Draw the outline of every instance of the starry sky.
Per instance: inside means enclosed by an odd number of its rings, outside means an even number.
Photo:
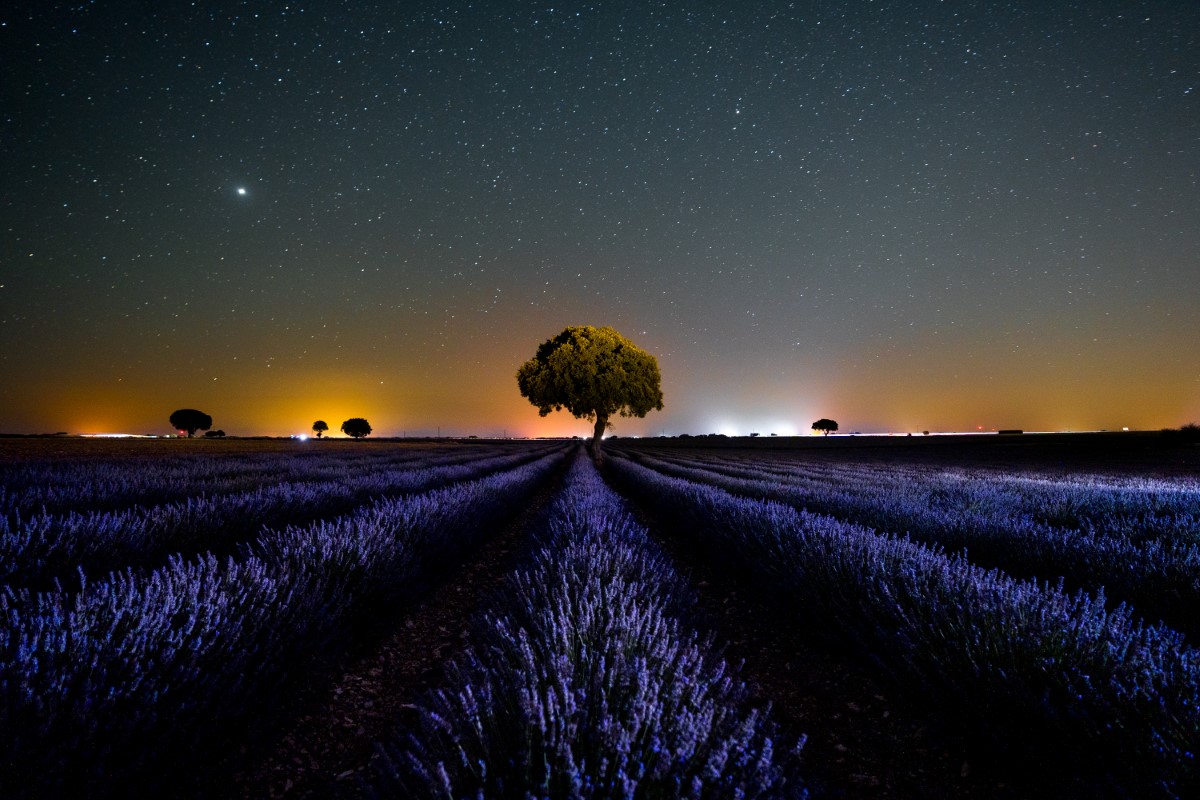
[[[615,419],[615,434],[806,433],[817,417],[838,419],[842,431],[1157,429],[1200,419],[1200,2],[654,2],[354,2],[39,2],[6,3],[0,13],[0,432],[170,432],[170,411],[199,407],[229,434],[291,434],[361,415],[382,435],[587,435],[590,427],[562,412],[543,419],[516,390],[515,369],[568,324],[611,325],[659,359],[666,408],[641,420]]]

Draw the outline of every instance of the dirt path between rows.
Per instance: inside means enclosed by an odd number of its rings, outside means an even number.
[[[795,628],[758,598],[750,595],[700,555],[651,510],[627,500],[637,516],[673,561],[678,572],[689,577],[699,596],[697,618],[714,632],[716,645],[725,644],[724,656],[730,664],[742,664],[740,677],[763,703],[771,702],[771,716],[780,726],[782,745],[789,745],[801,735],[808,737],[801,753],[802,774],[813,800],[836,798],[851,800],[1014,800],[1028,797],[1029,786],[1017,790],[966,755],[962,744],[937,724],[936,717],[899,700],[850,655],[834,652],[815,637]]]
[[[806,734],[802,772],[813,799],[880,800],[1013,800],[1026,795],[981,772],[946,733],[908,704],[896,701],[861,665],[791,628],[760,600],[738,589],[643,507],[631,505],[682,574],[690,576],[698,594],[697,620],[713,632],[728,661],[743,664],[740,674],[763,703],[772,703],[771,717],[780,725],[781,747]],[[473,621],[516,566],[527,527],[560,488],[561,480],[551,479],[526,511],[480,548],[416,607],[407,611],[395,631],[314,685],[302,706],[309,708],[265,755],[236,775],[233,796],[245,800],[330,798],[338,800],[361,797],[361,780],[366,776],[375,742],[387,737],[398,720],[416,717],[408,706],[443,682],[445,660],[460,651]]]
[[[350,659],[324,683],[311,689],[311,696],[302,704],[309,709],[282,737],[270,753],[235,775],[235,797],[245,800],[361,797],[361,779],[366,775],[375,742],[387,738],[398,720],[416,715],[408,706],[442,682],[444,662],[462,649],[467,632],[486,600],[501,586],[516,564],[528,525],[561,488],[562,469],[550,478],[524,512],[477,550],[416,607],[406,611],[396,630],[368,651]]]

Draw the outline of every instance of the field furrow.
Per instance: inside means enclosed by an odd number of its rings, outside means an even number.
[[[1175,451],[1164,475],[1076,470],[1043,446],[922,448],[701,449],[624,439],[611,444],[601,473],[573,442],[404,445],[296,450],[298,443],[44,443],[71,454],[0,462],[0,672],[0,795],[27,798],[128,796],[341,798],[460,797],[802,797],[1004,800],[1059,797],[1186,799],[1200,794],[1200,653],[1185,637],[1200,635],[1192,610],[1200,601],[1196,535],[1198,481]]]
[[[490,796],[764,798],[803,797],[794,759],[796,745],[773,739],[773,728],[731,669],[713,652],[712,644],[680,620],[690,602],[687,585],[603,482],[589,460],[577,457],[565,489],[536,534],[537,548],[472,634],[470,647],[448,668],[448,682],[420,704],[420,720],[383,745],[368,796],[382,798]]]
[[[1194,612],[1200,605],[1200,546],[1193,541],[1193,523],[1188,523],[1189,536],[1132,536],[1053,526],[1030,517],[1001,490],[990,492],[977,486],[973,502],[946,500],[963,492],[935,476],[918,481],[893,483],[867,471],[863,475],[846,468],[821,480],[756,473],[751,469],[630,452],[629,457],[661,473],[718,487],[744,497],[775,500],[805,511],[821,514],[965,555],[980,567],[1001,569],[1015,577],[1057,582],[1063,579],[1067,588],[1105,594],[1113,603],[1128,602],[1147,620],[1164,622],[1200,640],[1200,619]],[[1179,492],[1182,497],[1192,498],[1191,492]]]
[[[271,728],[288,706],[289,688],[342,646],[377,608],[409,601],[429,573],[458,558],[522,507],[562,459],[561,450],[492,476],[420,494],[379,501],[341,518],[259,538],[239,561],[211,557],[177,560],[143,575],[118,574],[73,593],[6,590],[0,597],[0,742],[0,795],[21,797],[126,796],[137,791],[171,795],[193,789],[229,766],[231,741]]]
[[[301,524],[344,514],[365,503],[430,490],[509,469],[539,457],[546,447],[505,453],[475,454],[469,459],[409,459],[409,464],[344,475],[337,479],[322,481],[289,481],[247,491],[119,511],[61,515],[39,514],[11,523],[0,519],[0,585],[48,590],[56,581],[67,587],[77,585],[81,575],[96,577],[118,569],[142,569],[157,566],[173,555],[186,557],[206,552],[221,556],[230,554],[267,528]]]
[[[695,537],[696,546],[775,598],[778,613],[797,615],[818,624],[907,685],[914,696],[925,696],[973,733],[1021,758],[1032,759],[1072,787],[1097,795],[1186,797],[1196,790],[1195,744],[1200,736],[1200,655],[1173,630],[1140,624],[1125,608],[1107,612],[1097,598],[1012,579],[908,541],[771,502],[737,497],[719,489],[662,475],[624,459],[612,459],[611,471],[622,487],[668,514]]]

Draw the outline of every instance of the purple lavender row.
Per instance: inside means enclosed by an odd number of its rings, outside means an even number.
[[[826,514],[882,531],[901,533],[910,539],[965,554],[978,566],[1001,569],[1018,578],[1064,579],[1068,587],[1105,592],[1112,600],[1132,603],[1144,618],[1163,621],[1197,640],[1200,635],[1200,545],[1151,538],[1140,542],[1121,537],[1056,527],[1030,520],[1026,515],[1003,512],[1003,492],[987,501],[988,510],[969,510],[955,504],[939,507],[918,491],[838,485],[822,486],[800,485],[757,477],[736,477],[727,471],[685,466],[636,453],[630,457],[666,474],[714,486],[738,495],[775,500],[810,512]],[[988,489],[980,485],[975,492],[984,497]]]
[[[1068,593],[1034,581],[1018,581],[921,545],[770,501],[741,498],[716,488],[660,474],[620,457],[609,460],[614,479],[655,509],[719,563],[753,586],[771,586],[766,596],[780,612],[857,649],[926,704],[951,711],[957,724],[1024,759],[1037,759],[1047,771],[1063,770],[1090,796],[1195,797],[1198,789],[1196,756],[1200,735],[1200,651],[1187,646],[1178,631],[1140,623],[1126,607],[1106,612],[1102,597]]]
[[[562,459],[562,450],[504,473],[418,495],[379,501],[342,519],[263,535],[245,559],[222,561],[210,555],[191,561],[176,560],[146,575],[118,574],[73,594],[4,590],[0,601],[0,796],[30,798],[71,797],[202,796],[233,769],[240,747],[271,734],[292,709],[288,702],[300,680],[341,649],[360,622],[402,602],[427,573],[474,546],[526,503]]]
[[[68,457],[0,465],[0,509],[5,514],[27,514],[41,510],[56,512],[121,509],[138,503],[147,504],[222,491],[243,484],[258,485],[273,478],[297,480],[328,479],[348,469],[362,469],[384,464],[400,464],[410,460],[413,455],[374,450],[359,453],[336,451],[321,453],[193,453],[170,457],[154,457],[146,453],[113,459]],[[146,470],[147,460],[151,460],[155,468]]]
[[[224,555],[265,528],[342,515],[371,498],[421,492],[509,468],[539,457],[547,451],[543,446],[515,451],[507,450],[470,461],[431,466],[419,460],[403,466],[357,474],[347,474],[335,480],[316,482],[290,482],[244,492],[121,511],[60,515],[41,514],[13,523],[0,519],[0,583],[48,590],[57,580],[67,586],[77,584],[80,572],[93,575],[127,567],[144,568],[161,565],[169,554],[211,552]]]
[[[357,452],[330,448],[299,453],[198,453],[185,457],[153,459],[154,469],[146,469],[147,455],[100,461],[82,458],[35,461],[0,466],[0,518],[28,517],[38,513],[63,513],[126,509],[134,505],[151,505],[194,497],[240,492],[272,483],[333,480],[380,469],[410,466],[430,466],[464,462],[488,454],[484,448],[457,449],[407,448],[370,449]]]
[[[823,487],[835,486],[843,491],[874,497],[901,496],[908,505],[985,516],[1018,524],[1038,524],[1127,539],[1136,542],[1157,538],[1181,544],[1200,544],[1200,483],[1186,479],[1116,478],[1082,474],[1067,480],[993,470],[949,470],[922,465],[830,464],[763,459],[749,462],[690,454],[683,456],[656,453],[659,460],[688,467],[701,467],[729,476],[779,482],[820,492]]]
[[[1122,538],[1135,542],[1160,539],[1182,544],[1200,543],[1200,483],[1190,479],[1117,478],[1085,474],[1073,475],[1069,480],[995,470],[952,470],[913,464],[861,464],[815,465],[802,462],[750,461],[714,458],[682,458],[659,454],[660,459],[684,466],[705,468],[728,476],[771,480],[816,491],[835,485],[844,491],[879,497],[899,494],[910,505],[1011,520],[1023,524],[1039,524]]]
[[[599,476],[589,458],[576,457],[564,488],[540,526],[528,567],[512,575],[496,610],[485,615],[463,657],[449,666],[448,686],[432,693],[420,708],[421,721],[378,748],[377,775],[370,792],[375,798],[645,797],[740,798],[804,796],[795,771],[795,749],[776,753],[766,713],[750,706],[746,690],[706,641],[679,621],[692,591]]]

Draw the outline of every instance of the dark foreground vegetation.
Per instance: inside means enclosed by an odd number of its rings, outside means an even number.
[[[1200,473],[1190,441],[1127,438],[1106,448],[1104,438],[1008,442],[821,443],[814,449],[653,440],[612,440],[601,472],[571,443],[0,442],[0,797],[118,796],[567,797],[1190,797],[1199,795],[1200,653],[1194,647],[1200,536]],[[376,650],[402,660],[449,627],[464,633],[440,644],[420,687],[376,688],[363,706],[392,709],[390,724],[342,726],[345,674]],[[351,767],[288,752],[306,728],[311,738],[367,739]],[[476,562],[499,536],[511,537],[514,555],[490,565]],[[418,620],[433,596],[445,607],[434,634]],[[907,763],[888,762],[883,732],[893,732]],[[793,688],[820,684],[825,690],[799,700]],[[373,667],[351,682],[370,684],[385,668]]]

